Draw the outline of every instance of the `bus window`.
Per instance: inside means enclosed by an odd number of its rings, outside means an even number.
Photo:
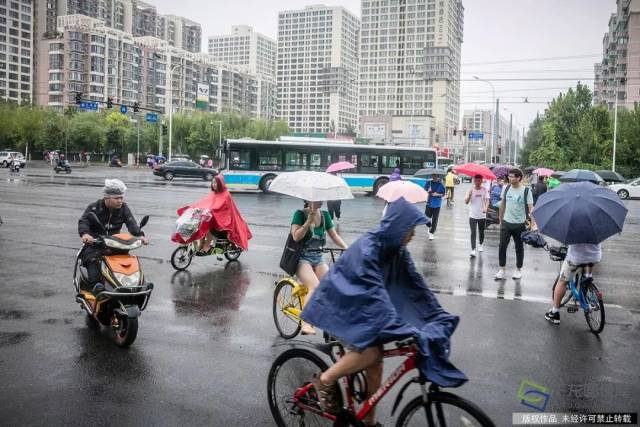
[[[323,169],[321,165],[321,154],[319,153],[312,153],[308,156],[310,156],[310,167],[309,169],[313,171],[322,171]]]
[[[357,167],[358,165],[358,156],[356,154],[352,154],[350,157],[350,163]]]
[[[258,170],[278,171],[282,168],[281,161],[282,163],[282,152],[278,150],[267,150],[263,151],[258,151]]]
[[[230,152],[230,170],[250,170],[250,151],[246,150],[238,150]]]
[[[306,170],[307,162],[306,154],[298,152],[286,152],[285,157],[285,170],[289,171]]]
[[[400,168],[400,156],[396,155],[383,155],[382,158],[382,174],[391,174],[395,168]]]
[[[366,153],[362,153],[360,156],[360,167],[359,172],[362,173],[379,174],[378,167],[378,155]]]
[[[420,169],[422,168],[423,162],[423,156],[417,153],[416,154],[404,155],[402,161],[402,170],[403,174],[412,175]]]

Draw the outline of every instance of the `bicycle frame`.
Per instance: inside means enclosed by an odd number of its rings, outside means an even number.
[[[572,276],[567,285],[572,295],[572,297],[580,306],[583,311],[587,311],[590,310],[590,306],[585,300],[583,292],[581,292],[581,288],[580,284],[583,274],[583,267],[580,267]]]
[[[402,356],[408,357],[399,367],[395,369],[376,392],[368,399],[363,404],[359,411],[356,413],[352,390],[349,384],[348,376],[345,376],[342,380],[344,384],[348,407],[351,412],[357,414],[355,416],[358,421],[362,421],[366,416],[380,401],[388,392],[404,375],[416,368],[416,358],[418,351],[415,344],[404,347],[387,350],[383,350],[383,358]],[[310,383],[296,390],[293,397],[293,403],[304,410],[313,412],[321,416],[330,420],[335,421],[338,416],[323,411],[303,403],[305,394],[306,395],[314,385]],[[341,357],[345,352],[341,351]]]

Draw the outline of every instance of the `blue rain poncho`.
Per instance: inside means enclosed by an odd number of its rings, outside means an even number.
[[[347,250],[325,276],[305,307],[301,317],[307,322],[337,337],[341,342],[361,350],[373,346],[412,336],[416,337],[421,355],[417,366],[428,380],[444,387],[455,387],[464,383],[468,378],[449,361],[450,338],[457,326],[459,318],[445,311],[440,305],[434,295],[427,287],[422,275],[418,272],[406,247],[402,245],[403,238],[412,227],[427,223],[427,218],[412,204],[402,198],[389,204],[379,227],[366,233]]]

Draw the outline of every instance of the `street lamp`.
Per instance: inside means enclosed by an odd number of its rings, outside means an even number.
[[[495,123],[498,118],[491,114],[491,162],[493,163],[494,152],[495,138]],[[474,75],[473,78],[479,81],[485,82],[485,83],[489,84],[492,90],[492,106],[496,104],[495,90],[494,85],[490,81],[482,79]],[[486,150],[485,152],[485,164],[486,162]]]
[[[173,101],[172,97],[173,93],[173,74],[176,69],[182,65],[177,64],[170,69],[169,78],[169,131],[169,138],[168,159],[170,163],[172,156],[172,123]]]
[[[211,121],[210,124],[212,126],[216,123],[220,124],[219,125],[219,143],[218,148],[219,150],[222,145],[222,137],[221,139],[222,131],[222,120],[218,120],[220,121]],[[217,154],[217,149],[215,154]],[[213,144],[212,145],[213,147]]]
[[[617,137],[617,122],[618,100],[619,80],[616,76],[616,87],[614,97],[615,101],[614,112],[614,127],[613,142],[612,165],[612,171],[615,172],[616,164],[616,159]]]

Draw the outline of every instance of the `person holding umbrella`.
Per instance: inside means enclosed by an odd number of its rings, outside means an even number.
[[[465,198],[465,204],[470,205],[469,214],[469,222],[471,230],[471,250],[470,257],[477,257],[476,246],[476,229],[478,230],[479,240],[478,251],[483,253],[484,230],[488,207],[490,198],[489,193],[483,185],[483,176],[478,174],[473,177],[474,186],[470,189]]]
[[[553,324],[560,324],[559,308],[568,282],[581,265],[585,265],[584,277],[591,280],[592,265],[601,261],[602,255],[601,243],[612,235],[622,232],[627,209],[614,192],[608,189],[589,182],[566,183],[555,190],[542,195],[532,215],[538,225],[540,233],[548,236],[568,246],[568,251],[554,292],[552,306],[545,314],[545,318]]]
[[[499,256],[499,269],[495,276],[495,280],[504,280],[505,276],[506,256],[507,248],[511,239],[514,240],[516,255],[516,269],[513,274],[512,278],[516,280],[521,279],[522,275],[521,270],[524,258],[524,246],[521,236],[522,232],[526,230],[530,212],[533,210],[533,200],[530,188],[522,183],[523,178],[523,174],[520,169],[514,168],[509,171],[508,176],[510,184],[505,186],[502,193],[501,201],[499,211],[500,233]],[[531,221],[532,229],[535,229],[535,222]]]

